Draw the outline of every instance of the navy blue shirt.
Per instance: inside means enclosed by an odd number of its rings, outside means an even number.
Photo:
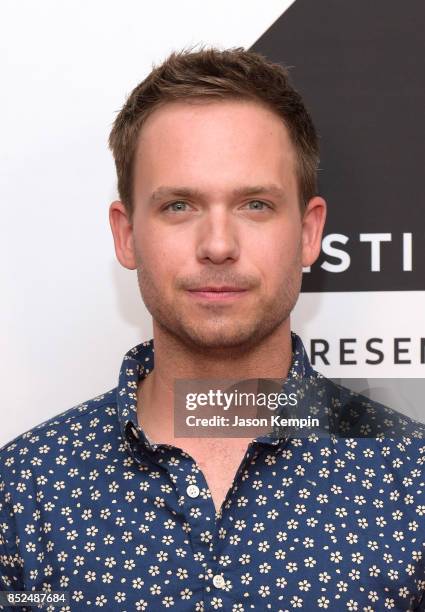
[[[356,611],[425,609],[422,602],[425,588],[425,531],[424,426],[397,413],[385,414],[385,421],[399,418],[407,435],[366,437],[310,436],[259,437],[251,441],[220,511],[216,512],[204,475],[191,456],[175,446],[150,443],[137,423],[137,385],[154,367],[153,339],[131,348],[124,357],[116,388],[74,407],[19,436],[0,449],[0,589],[8,591],[27,590],[68,591],[71,605],[55,609],[76,611],[101,608],[116,611],[151,610],[247,612],[251,610],[291,611],[295,609]],[[311,366],[300,338],[292,333],[293,357],[288,379],[319,375]],[[373,412],[376,406],[369,402],[366,409]]]

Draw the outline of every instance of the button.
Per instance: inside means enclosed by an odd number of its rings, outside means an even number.
[[[213,576],[213,582],[214,586],[218,588],[222,588],[225,584],[225,580],[223,576],[218,574]]]
[[[192,484],[188,486],[186,490],[188,496],[192,498],[195,498],[199,496],[200,490],[198,486],[193,484]]]

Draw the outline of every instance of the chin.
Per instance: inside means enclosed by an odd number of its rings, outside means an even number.
[[[254,330],[244,329],[246,330],[227,330],[224,328],[212,330],[208,331],[205,327],[198,330],[192,328],[191,330],[187,329],[182,333],[189,339],[192,344],[201,348],[206,348],[211,350],[216,349],[228,349],[237,348],[243,346],[245,347],[254,336]]]

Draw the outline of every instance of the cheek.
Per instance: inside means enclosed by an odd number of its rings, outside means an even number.
[[[167,241],[167,236],[164,236],[164,233],[157,230],[154,225],[146,223],[140,229],[137,235],[137,251],[139,252],[141,260],[149,263],[152,270],[155,270],[163,264],[164,260],[168,262],[172,257],[173,250],[170,237]]]
[[[151,278],[154,285],[164,291],[172,290],[177,278],[182,274],[187,267],[189,262],[193,261],[193,253],[190,249],[188,240],[180,244],[175,237],[153,232],[139,243],[140,262],[140,266]]]
[[[302,246],[299,239],[294,240],[294,236],[289,236],[285,234],[280,234],[275,240],[273,248],[270,243],[267,245],[259,246],[257,253],[262,253],[261,262],[258,262],[266,289],[272,290],[278,286],[286,283],[290,278],[294,279],[298,277],[302,268]]]
[[[262,235],[259,240],[252,241],[250,247],[257,255],[261,257],[266,264],[274,267],[287,267],[292,262],[297,261],[302,248],[301,233],[298,227],[294,226],[289,227],[283,226],[279,227],[281,228],[267,234]]]

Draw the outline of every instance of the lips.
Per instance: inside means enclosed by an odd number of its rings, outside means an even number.
[[[240,287],[230,286],[225,286],[217,287],[208,286],[189,290],[188,293],[195,299],[212,302],[230,303],[241,298],[248,293],[247,290]]]
[[[191,289],[188,291],[205,292],[238,292],[247,290],[245,288],[228,286],[215,287],[213,286],[204,286],[206,287],[202,287]]]

